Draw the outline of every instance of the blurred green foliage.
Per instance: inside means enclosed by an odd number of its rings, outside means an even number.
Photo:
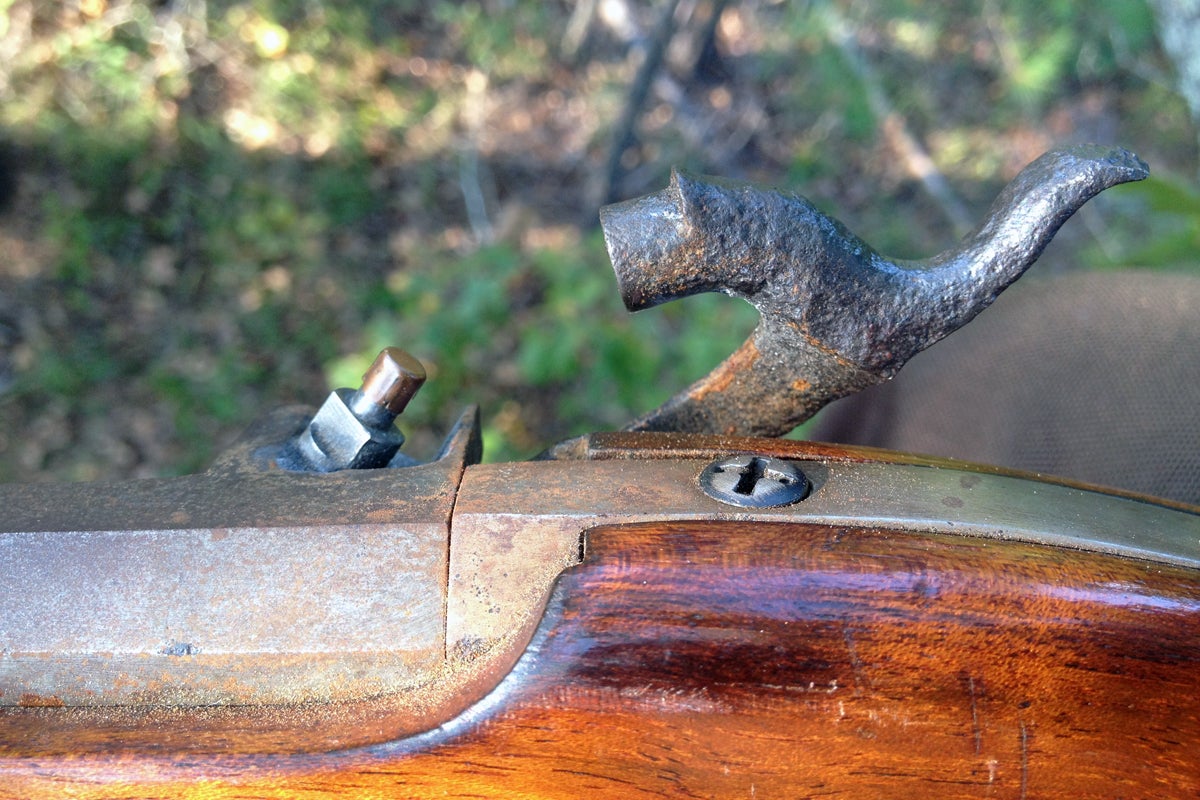
[[[1129,237],[1115,263],[1096,262],[1103,266],[1137,265],[1151,267],[1184,270],[1197,270],[1196,256],[1200,251],[1200,189],[1195,182],[1182,180],[1178,176],[1152,177],[1130,187],[1126,194],[1129,202],[1140,202],[1145,211],[1137,217],[1146,222],[1140,235]]]
[[[590,198],[637,65],[641,40],[597,18],[577,52],[564,45],[574,5],[523,0],[328,3],[317,0],[174,0],[168,3],[90,0],[59,4],[0,0],[0,133],[19,153],[20,190],[0,223],[0,304],[0,387],[0,481],[194,471],[258,414],[283,402],[318,402],[330,385],[353,385],[378,347],[400,344],[429,363],[431,380],[405,416],[415,454],[427,456],[465,403],[483,405],[488,458],[527,457],[562,436],[621,425],[710,369],[751,331],[756,314],[741,302],[706,296],[630,317],[618,299]],[[950,242],[949,224],[888,147],[888,128],[830,29],[832,12],[847,23],[891,103],[975,215],[1018,167],[1055,139],[1110,135],[1170,171],[1195,174],[1195,136],[1153,36],[1153,18],[1141,1],[929,4],[905,0],[827,2],[731,2],[715,28],[719,67],[708,75],[672,49],[663,73],[673,82],[642,108],[636,146],[624,155],[623,195],[660,188],[670,164],[788,185],[802,191],[881,249],[902,257],[930,254]],[[1108,201],[1059,256],[1094,264],[1191,262],[1200,232],[1200,202],[1191,179],[1156,179]],[[648,36],[657,8],[630,2],[628,21]],[[1137,235],[1147,213],[1156,215],[1154,242]],[[681,18],[677,45],[704,25]]]

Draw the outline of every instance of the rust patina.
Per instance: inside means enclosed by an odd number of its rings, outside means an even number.
[[[711,373],[628,427],[633,430],[772,436],[784,435],[827,403],[893,376],[909,358],[970,321],[1033,263],[1063,223],[1088,200],[1112,185],[1146,178],[1149,168],[1126,150],[1088,145],[1053,151],[1032,162],[1002,192],[979,227],[957,247],[923,261],[890,261],[801,196],[676,172],[664,191],[604,208],[600,214],[607,244],[625,304],[634,311],[701,292],[720,292],[745,299],[760,311],[761,322],[747,343]]]

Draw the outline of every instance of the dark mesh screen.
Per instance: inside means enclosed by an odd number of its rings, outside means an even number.
[[[893,381],[831,405],[819,418],[811,438],[960,458],[1076,479],[1200,504],[1200,276],[1139,272],[1088,272],[1047,279],[1027,278],[1017,283],[970,324],[912,360]]]

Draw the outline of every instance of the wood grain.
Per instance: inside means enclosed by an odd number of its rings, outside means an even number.
[[[238,755],[236,743],[211,757],[119,754],[0,761],[0,785],[13,797],[74,796],[93,797],[816,797],[1195,797],[1200,788],[1200,582],[1194,572],[1099,555],[987,540],[793,524],[692,523],[619,526],[590,532],[585,563],[564,573],[531,646],[495,692],[443,729],[413,739],[347,752],[285,757]]]

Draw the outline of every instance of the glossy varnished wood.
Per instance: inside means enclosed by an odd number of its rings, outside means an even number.
[[[0,766],[10,796],[60,796],[66,780],[81,797],[324,797],[527,796],[536,797],[1059,797],[1195,797],[1200,788],[1200,584],[1194,572],[1098,555],[989,540],[791,524],[678,523],[592,530],[584,563],[561,576],[540,629],[512,673],[479,705],[437,732],[377,747],[333,754],[279,757],[239,755],[234,741],[221,753],[175,761],[168,753],[8,759]]]

